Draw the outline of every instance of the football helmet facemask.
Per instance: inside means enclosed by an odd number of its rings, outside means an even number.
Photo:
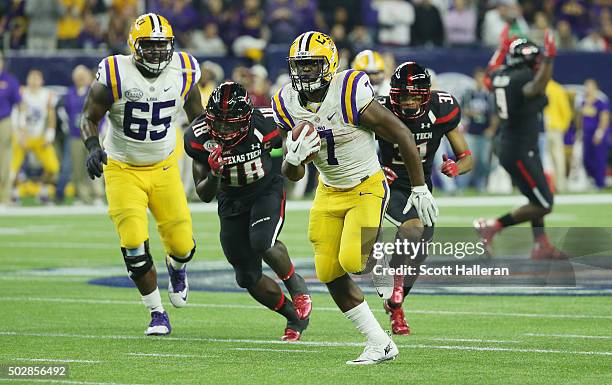
[[[229,81],[221,84],[213,91],[207,103],[205,120],[210,129],[211,136],[225,148],[232,148],[248,136],[253,109],[251,101],[245,88],[238,83]]]
[[[287,57],[290,76],[293,88],[299,92],[312,92],[327,86],[338,69],[338,53],[334,42],[329,36],[320,32],[311,31],[302,34],[295,39],[290,48],[289,56]]]
[[[415,62],[406,62],[397,67],[391,79],[390,100],[393,112],[398,116],[409,119],[414,119],[420,117],[428,111],[429,102],[431,98],[431,78],[429,72],[423,67]]]
[[[133,58],[136,65],[152,75],[157,76],[164,70],[171,61],[174,50],[174,37],[172,28],[167,20],[162,16],[152,13],[148,13],[137,18],[132,25],[128,37],[128,43]]]

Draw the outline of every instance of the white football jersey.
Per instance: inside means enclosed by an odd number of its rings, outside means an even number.
[[[43,87],[33,92],[26,87],[23,91],[22,97],[25,108],[25,112],[26,130],[28,137],[41,137],[44,133],[47,127],[48,115],[48,109],[53,103],[52,99],[53,97],[52,92],[48,89]]]
[[[284,131],[290,131],[298,122],[306,120],[315,126],[321,138],[321,148],[313,162],[320,173],[322,181],[329,186],[340,188],[354,187],[381,169],[377,155],[374,131],[359,126],[360,112],[374,100],[374,92],[367,76],[363,71],[347,70],[337,74],[332,78],[326,96],[316,112],[312,112],[301,105],[298,92],[289,84],[284,86],[273,96],[272,103],[275,121]]]
[[[146,78],[139,72],[130,55],[118,55],[105,58],[99,65],[96,80],[108,88],[113,101],[109,114],[110,129],[104,140],[104,148],[110,158],[133,165],[151,165],[166,159],[176,148],[176,136],[171,128],[176,125],[187,97],[192,88],[199,92],[197,86],[200,76],[199,66],[195,58],[185,52],[175,52],[170,63],[158,77]]]

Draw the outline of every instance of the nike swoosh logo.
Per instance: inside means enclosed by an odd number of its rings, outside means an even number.
[[[360,197],[361,196],[366,195],[372,195],[372,193],[366,192],[359,192]]]
[[[172,87],[167,87],[169,88],[164,89],[164,92],[166,92]]]
[[[335,116],[336,112],[333,113],[327,117],[327,120],[331,121],[334,116]]]
[[[164,171],[169,169],[171,166],[167,166],[163,167],[163,169]]]

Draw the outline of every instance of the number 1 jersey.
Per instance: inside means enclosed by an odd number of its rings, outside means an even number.
[[[116,55],[105,58],[99,65],[96,80],[106,86],[113,102],[109,112],[110,129],[105,138],[104,143],[105,150],[111,158],[125,163],[138,166],[154,164],[164,160],[174,151],[176,144],[176,136],[172,128],[176,124],[188,94],[193,89],[198,92],[197,83],[200,77],[200,70],[196,59],[184,52],[175,52],[170,62],[160,75],[154,78],[146,78],[139,71],[130,55]]]

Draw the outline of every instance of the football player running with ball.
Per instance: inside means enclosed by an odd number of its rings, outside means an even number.
[[[378,98],[379,102],[390,110],[407,126],[414,137],[420,156],[427,186],[432,191],[431,173],[434,157],[444,136],[448,139],[457,160],[456,162],[444,153],[441,172],[451,178],[469,171],[472,166],[472,156],[465,139],[458,127],[461,119],[460,107],[455,97],[446,92],[431,89],[431,79],[427,70],[415,62],[406,62],[397,67],[391,79],[390,96]],[[415,208],[404,212],[404,205],[413,187],[397,145],[379,138],[381,160],[391,191],[391,196],[386,215],[388,220],[398,227],[396,238],[413,242],[431,241],[434,228],[431,224],[424,225]],[[417,255],[393,255],[390,265],[396,268],[404,264],[412,267],[416,274],[407,276],[395,275],[393,289],[390,298],[384,301],[384,309],[390,314],[392,333],[402,335],[410,335],[410,329],[405,319],[402,303],[418,277],[419,266],[428,255],[423,250]]]
[[[171,26],[164,17],[150,13],[138,17],[132,25],[128,39],[131,55],[109,56],[100,63],[96,78],[86,99],[81,124],[82,137],[88,150],[87,169],[91,178],[104,176],[110,216],[119,234],[121,249],[129,276],[134,281],[152,318],[145,335],[166,335],[172,331],[167,314],[164,310],[157,284],[156,270],[149,250],[147,208],[153,213],[167,255],[166,264],[170,278],[169,295],[171,303],[176,307],[186,306],[188,290],[186,263],[193,259],[195,244],[192,234],[192,222],[181,180],[175,152],[176,138],[173,128],[183,108],[191,122],[203,112],[197,85],[200,75],[199,65],[192,56],[183,52],[174,52],[174,38]],[[109,111],[110,131],[106,136],[103,150],[99,142],[98,123]]]
[[[287,324],[282,341],[297,341],[308,324],[311,310],[311,299],[304,280],[295,270],[284,244],[277,239],[284,223],[285,201],[284,177],[272,172],[271,149],[281,147],[282,142],[270,108],[253,108],[246,90],[236,82],[225,82],[215,89],[208,101],[205,114],[199,117],[185,133],[185,149],[188,155],[194,159],[193,172],[197,193],[203,201],[208,202],[217,197],[221,231],[220,236],[224,254],[235,270],[236,280],[239,286],[248,290],[251,296],[263,305],[285,317]],[[292,301],[286,298],[282,290],[274,280],[262,273],[262,259],[269,265],[283,282],[291,295]]]
[[[397,144],[411,179],[415,186],[407,202],[405,210],[415,206],[423,221],[430,225],[435,222],[438,212],[434,199],[426,185],[419,155],[410,132],[398,118],[376,101],[368,76],[364,72],[349,70],[338,73],[338,52],[332,39],[323,33],[310,31],[298,36],[291,45],[288,60],[292,85],[283,86],[273,97],[272,104],[275,120],[283,130],[285,153],[282,171],[290,180],[297,181],[304,176],[305,164],[315,153],[313,162],[320,173],[320,180],[310,213],[309,224],[309,238],[314,248],[316,273],[319,280],[326,284],[333,299],[342,312],[367,339],[365,350],[358,358],[346,363],[354,365],[372,364],[396,358],[398,347],[384,331],[373,315],[361,291],[348,274],[361,272],[373,246],[374,239],[362,242],[361,235],[364,228],[380,228],[389,198],[389,188],[377,158],[375,134]]]
[[[493,67],[500,64],[504,58],[498,52],[507,52],[505,57],[506,65],[493,71],[491,76],[500,124],[499,144],[498,149],[500,162],[522,194],[528,198],[528,203],[496,219],[485,220],[481,218],[474,221],[474,225],[486,247],[488,254],[492,254],[492,241],[494,236],[504,228],[526,222],[531,222],[534,244],[531,255],[533,260],[562,260],[567,258],[566,254],[553,246],[549,241],[544,229],[544,217],[553,211],[553,194],[545,176],[538,147],[538,136],[543,123],[542,110],[547,105],[546,86],[553,74],[553,63],[556,52],[554,37],[551,31],[546,30],[543,51],[536,44],[525,39],[502,39],[502,45],[491,61]]]

